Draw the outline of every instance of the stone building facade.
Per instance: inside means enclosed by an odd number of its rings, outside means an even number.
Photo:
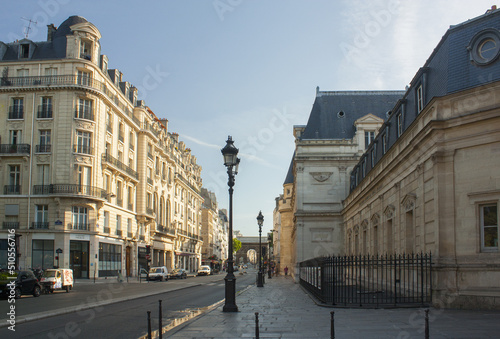
[[[432,252],[433,258],[433,303],[440,306],[474,308],[498,308],[500,304],[500,258],[498,242],[500,191],[500,19],[500,11],[492,10],[481,16],[449,29],[423,67],[417,72],[404,96],[398,103],[372,143],[352,172],[350,195],[345,199],[343,212],[345,252],[355,254]]]
[[[168,132],[168,120],[160,120],[146,104],[137,98],[137,89],[125,80],[118,69],[109,69],[107,56],[100,54],[100,32],[93,24],[78,16],[71,16],[59,26],[49,25],[47,41],[36,42],[26,39],[10,43],[0,42],[0,65],[2,72],[0,83],[0,166],[1,170],[0,215],[2,226],[0,233],[0,266],[6,264],[8,231],[15,232],[19,267],[48,268],[56,266],[73,268],[76,278],[115,276],[119,271],[125,276],[137,276],[139,269],[152,265],[181,266],[195,271],[201,260],[201,168],[196,162],[196,158],[176,134]]]

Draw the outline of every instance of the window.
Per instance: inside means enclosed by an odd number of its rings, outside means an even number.
[[[91,86],[91,73],[86,71],[82,71],[80,69],[77,73],[77,84],[80,85],[87,86]]]
[[[44,223],[48,222],[48,205],[35,205],[35,222],[40,223]]]
[[[5,187],[5,194],[20,194],[20,165],[9,165],[9,185]]]
[[[109,174],[105,174],[103,178],[103,185],[106,192],[110,193],[111,182],[111,178]]]
[[[32,267],[35,268],[48,269],[52,269],[54,265],[54,240],[32,240]]]
[[[91,154],[92,153],[91,146],[91,133],[82,131],[77,131],[77,143],[75,151],[77,153]]]
[[[498,252],[498,206],[495,202],[494,204],[481,205],[480,208],[481,241],[481,250],[485,252],[491,251]]]
[[[107,132],[108,130],[111,134],[113,131],[113,117],[110,111],[108,109],[106,116],[106,124]]]
[[[118,236],[122,236],[121,221],[121,215],[117,215],[116,218],[116,235]]]
[[[387,135],[385,132],[382,137],[382,150],[383,154],[385,154],[387,150]]]
[[[122,207],[123,205],[123,185],[122,181],[117,181],[116,192],[117,198],[116,202],[118,206]]]
[[[93,103],[91,100],[83,99],[79,99],[76,111],[75,117],[81,119],[94,120],[93,111]]]
[[[10,130],[10,144],[12,145],[16,145],[20,143],[21,143],[22,135],[22,131],[20,130]]]
[[[41,185],[49,185],[50,183],[50,165],[44,164],[42,165],[37,165],[38,177],[38,184]]]
[[[16,72],[16,76],[19,77],[28,77],[29,75],[29,69],[18,69]]]
[[[364,178],[366,175],[366,158],[367,157],[363,158],[362,163],[362,177]]]
[[[133,187],[129,186],[128,189],[128,208],[129,210],[133,210]]]
[[[81,193],[90,194],[91,186],[91,167],[87,166],[83,166],[79,165],[78,167],[78,171],[77,176],[78,174],[77,180],[78,178],[78,184],[81,190],[82,190]]]
[[[19,57],[22,58],[29,58],[30,52],[30,45],[28,44],[21,44],[20,46],[20,50]]]
[[[23,98],[13,98],[12,100],[12,104],[9,109],[9,114],[8,119],[23,119],[24,115],[24,102]]]
[[[80,58],[88,60],[91,60],[91,56],[92,52],[91,47],[92,46],[90,41],[85,40],[81,40],[80,43]]]
[[[372,169],[375,165],[375,151],[376,147],[374,146],[371,150],[370,152],[371,164]]]
[[[41,105],[38,107],[37,118],[41,119],[52,118],[53,109],[52,108],[52,97],[42,97],[41,100]]]
[[[365,131],[365,149],[367,148],[369,144],[373,141],[375,133],[374,131]]]
[[[122,260],[121,262],[122,254],[122,246],[118,245],[103,243],[99,242],[99,277],[116,276],[118,272],[121,272],[122,266]]]
[[[47,67],[49,68],[45,68],[44,72],[45,76],[57,76],[57,68],[53,67]]]
[[[403,120],[402,113],[399,113],[397,116],[397,136],[400,137],[402,135],[403,131]]]
[[[134,133],[130,132],[129,135],[129,148],[130,150],[134,150],[135,148],[135,146]]]
[[[72,221],[73,229],[86,230],[88,230],[89,225],[88,224],[88,210],[86,207],[74,206],[73,205],[72,212]]]
[[[133,234],[132,229],[132,220],[133,219],[129,218],[127,220],[127,237],[132,238]]]
[[[118,137],[119,141],[124,142],[124,125],[123,123],[119,123],[119,130]]]
[[[423,110],[424,106],[423,89],[422,85],[420,85],[417,89],[417,113],[419,113]]]
[[[105,211],[104,214],[104,227],[103,231],[104,233],[108,233],[110,232],[109,225],[109,220],[110,222],[109,215],[109,211]]]
[[[51,152],[51,131],[49,130],[41,130],[39,131],[40,137],[40,141],[38,146],[37,144],[36,152],[41,153],[47,153]]]

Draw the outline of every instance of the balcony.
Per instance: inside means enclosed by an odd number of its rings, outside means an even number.
[[[148,207],[147,206],[146,211],[147,214],[152,216],[153,214],[154,216],[154,212],[153,208]]]
[[[83,145],[77,144],[78,145],[74,145],[74,153],[78,153],[83,154],[93,155],[94,151],[93,148],[87,145]]]
[[[38,107],[37,114],[37,118],[40,119],[48,119],[53,118],[53,112],[52,105],[39,105]]]
[[[128,205],[128,210],[134,211],[133,210],[133,203],[131,204],[130,202]]]
[[[4,221],[2,225],[2,228],[5,229],[19,229],[19,222],[10,222]]]
[[[123,207],[123,199],[121,199],[117,198],[116,201],[117,206],[122,207]]]
[[[23,106],[10,106],[9,108],[9,112],[8,119],[11,120],[19,120],[24,119],[24,111]]]
[[[49,222],[32,222],[30,229],[49,229]]]
[[[68,229],[73,230],[79,230],[86,231],[90,231],[91,225],[88,223],[71,223],[69,224],[68,225]]]
[[[75,112],[75,118],[82,119],[84,119],[94,121],[94,115],[93,110],[85,109],[84,110],[76,109]]]
[[[156,227],[156,231],[160,233],[166,234],[170,234],[175,236],[175,229],[170,228],[166,226],[161,225],[157,225]]]
[[[51,153],[51,145],[49,144],[40,144],[35,146],[35,152],[38,153]]]
[[[103,233],[109,234],[110,232],[110,227],[108,227],[104,226],[103,229]]]
[[[7,195],[19,195],[21,191],[20,185],[5,185],[4,188],[4,194]]]
[[[103,189],[96,187],[84,185],[70,184],[53,184],[49,185],[35,185],[33,190],[33,194],[38,195],[59,195],[63,194],[74,195],[82,195],[89,196],[97,198],[106,199],[108,198],[108,193]]]
[[[153,185],[153,179],[152,179],[148,177],[147,179],[147,183],[150,185]]]
[[[46,76],[9,77],[1,78],[0,87],[42,87],[46,88],[47,86],[56,87],[66,87],[71,86],[79,88],[83,86],[102,92],[104,94],[122,110],[136,125],[140,126],[140,121],[133,115],[132,111],[128,105],[123,103],[119,95],[114,94],[114,92],[108,89],[105,83],[87,76],[83,77],[77,75],[72,74],[68,75]]]
[[[107,131],[111,133],[113,133],[113,129],[112,125],[108,124],[106,126]]]
[[[103,153],[102,156],[102,162],[105,163],[112,165],[118,169],[124,172],[130,176],[131,176],[137,180],[139,179],[139,177],[138,172],[137,172],[119,160],[115,158],[107,153]]]
[[[131,232],[127,232],[127,237],[129,238],[133,238],[133,233]]]
[[[145,241],[145,236],[144,235],[140,235],[139,238],[140,241]]]
[[[123,233],[122,230],[117,229],[115,233],[117,235],[115,236],[120,236],[121,237]]]
[[[29,154],[30,152],[30,145],[28,144],[0,144],[0,154]]]

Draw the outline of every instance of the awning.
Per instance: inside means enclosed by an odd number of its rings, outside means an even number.
[[[175,255],[180,256],[192,256],[196,255],[195,253],[183,252],[175,251]]]

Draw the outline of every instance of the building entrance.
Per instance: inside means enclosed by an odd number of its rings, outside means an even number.
[[[89,269],[88,265],[89,261],[89,241],[80,241],[70,240],[70,267],[73,271],[74,278],[89,278]]]

